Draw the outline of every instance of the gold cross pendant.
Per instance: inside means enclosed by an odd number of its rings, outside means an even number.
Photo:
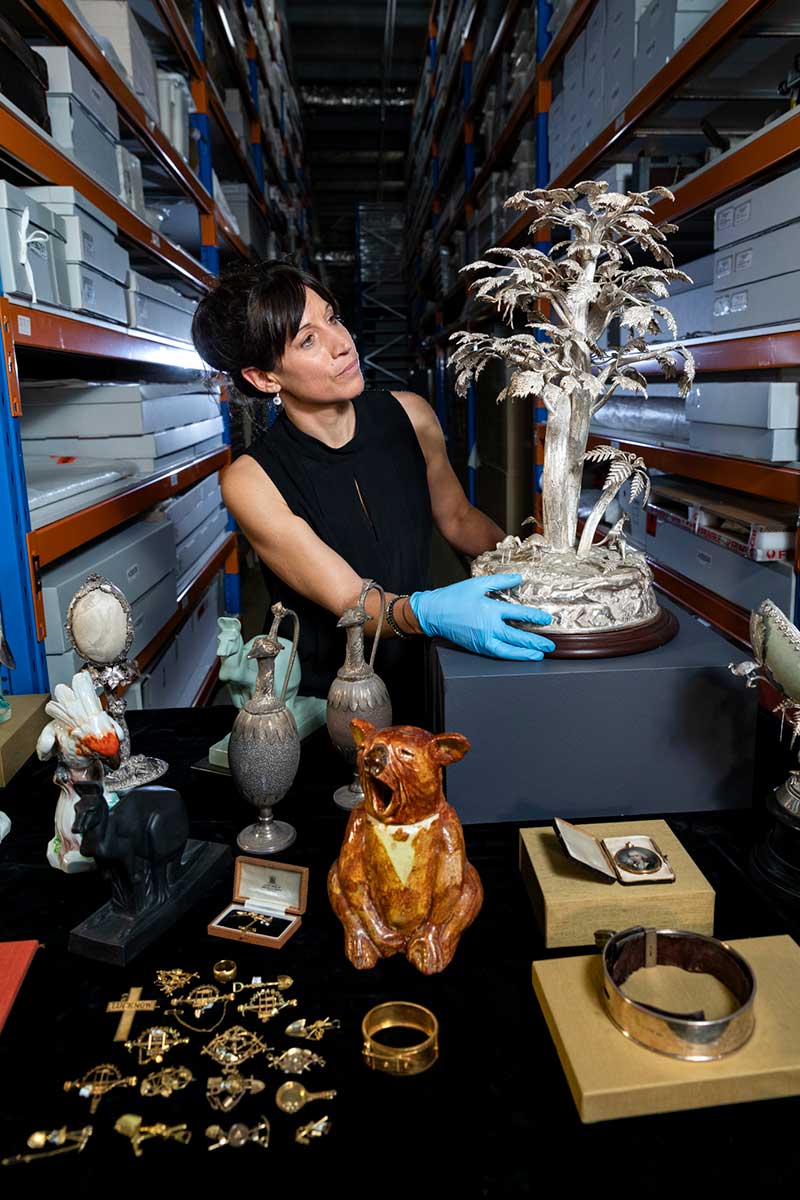
[[[109,1002],[106,1007],[107,1012],[121,1014],[117,1029],[113,1041],[122,1042],[128,1040],[134,1018],[140,1012],[155,1012],[159,1006],[156,1000],[141,1000],[142,987],[133,987],[118,1001]]]

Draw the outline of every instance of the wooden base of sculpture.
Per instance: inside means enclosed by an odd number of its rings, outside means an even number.
[[[545,626],[513,622],[509,623],[546,637],[555,643],[556,649],[547,656],[554,658],[607,658],[635,654],[651,650],[672,640],[677,634],[679,627],[676,617],[668,610],[659,607],[657,616],[653,620],[636,626],[612,630],[602,630],[560,634]]]

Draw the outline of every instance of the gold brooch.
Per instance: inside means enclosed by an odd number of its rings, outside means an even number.
[[[135,1156],[142,1157],[141,1142],[156,1137],[166,1140],[175,1140],[183,1144],[188,1144],[191,1139],[191,1134],[185,1123],[168,1127],[163,1121],[146,1127],[142,1122],[142,1117],[136,1114],[123,1114],[115,1123],[114,1127],[116,1131],[130,1139]]]
[[[224,1076],[216,1077],[210,1077],[207,1082],[206,1098],[211,1107],[224,1112],[229,1111],[236,1106],[245,1094],[257,1094],[264,1090],[265,1085],[262,1081],[252,1077],[244,1077],[238,1071],[234,1070]]]
[[[340,1023],[338,1019],[325,1018],[317,1020],[311,1023],[307,1023],[304,1017],[291,1023],[285,1030],[286,1036],[301,1038],[307,1040],[320,1041],[326,1031],[340,1028]]]
[[[65,1093],[76,1089],[81,1097],[90,1099],[90,1113],[94,1114],[101,1100],[106,1093],[117,1087],[126,1087],[137,1086],[137,1077],[124,1077],[117,1067],[111,1064],[101,1064],[89,1070],[80,1080],[64,1082],[63,1086]]]
[[[187,1067],[166,1067],[145,1077],[140,1083],[140,1094],[144,1097],[152,1097],[159,1096],[167,1099],[174,1091],[182,1090],[195,1079],[192,1073]]]
[[[208,1147],[209,1151],[227,1146],[238,1148],[248,1144],[254,1144],[266,1149],[269,1145],[270,1133],[270,1124],[267,1118],[262,1115],[259,1123],[251,1128],[242,1123],[237,1123],[231,1126],[227,1133],[218,1125],[209,1126],[206,1131],[206,1136],[212,1139],[213,1144]]]
[[[202,1049],[202,1053],[208,1055],[228,1073],[259,1053],[266,1052],[270,1049],[265,1042],[255,1034],[241,1026],[235,1026],[217,1035]]]
[[[188,1044],[189,1038],[179,1036],[176,1031],[168,1027],[159,1027],[148,1028],[137,1039],[124,1042],[126,1050],[138,1050],[138,1059],[139,1065],[144,1065],[150,1062],[161,1063],[166,1053],[177,1045]]]
[[[82,1152],[93,1132],[93,1127],[89,1125],[73,1132],[65,1127],[50,1131],[35,1131],[27,1139],[28,1148],[39,1152],[32,1154],[20,1154],[4,1158],[0,1162],[4,1166],[29,1162],[71,1152]]]
[[[286,1074],[300,1074],[315,1065],[324,1066],[326,1061],[320,1056],[305,1048],[292,1047],[279,1055],[269,1054],[268,1059],[269,1066],[276,1068]]]

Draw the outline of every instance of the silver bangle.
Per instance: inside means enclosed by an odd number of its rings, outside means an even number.
[[[394,596],[388,603],[385,612],[386,620],[395,635],[401,638],[406,638],[411,635],[401,630],[393,614],[393,607],[398,600],[409,598],[408,594]]]

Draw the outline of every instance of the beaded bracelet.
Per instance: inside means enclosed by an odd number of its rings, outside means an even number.
[[[388,603],[385,612],[386,620],[388,624],[397,637],[404,638],[410,636],[400,628],[393,614],[393,609],[398,600],[409,598],[407,594],[394,596]]]

